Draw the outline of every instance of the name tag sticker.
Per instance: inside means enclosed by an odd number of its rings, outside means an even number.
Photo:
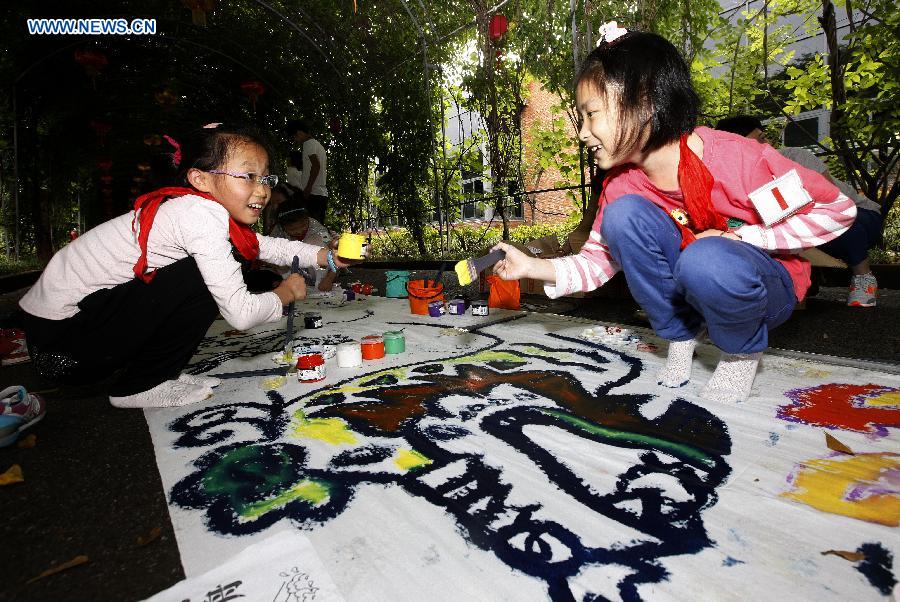
[[[814,201],[803,186],[799,175],[796,170],[792,170],[750,193],[749,197],[759,215],[767,228],[788,217]]]

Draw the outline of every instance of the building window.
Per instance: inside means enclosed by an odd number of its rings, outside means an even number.
[[[814,145],[819,139],[819,118],[816,116],[809,118],[788,122],[784,131],[784,145],[791,147],[804,147]]]

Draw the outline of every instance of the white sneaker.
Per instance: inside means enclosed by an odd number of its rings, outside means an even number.
[[[876,304],[878,285],[875,277],[871,272],[866,274],[852,276],[848,296],[847,305],[853,307],[874,307]]]
[[[123,408],[175,407],[201,402],[213,395],[212,388],[174,380],[168,380],[147,391],[125,396],[109,396],[110,402],[114,407]]]
[[[222,383],[221,379],[215,377],[199,375],[185,374],[180,374],[177,380],[181,382],[213,388],[218,386]]]

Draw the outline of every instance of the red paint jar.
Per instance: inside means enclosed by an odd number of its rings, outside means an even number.
[[[361,283],[357,282],[351,285],[351,290],[356,294],[361,294],[362,287]]]
[[[361,338],[361,349],[363,360],[373,360],[385,357],[385,348],[382,336],[376,335],[371,335]]]
[[[373,290],[373,285],[369,284],[363,284],[361,287],[361,291],[363,295],[371,295],[371,294]]]
[[[325,363],[323,356],[318,353],[300,355],[297,360],[297,369],[298,381],[302,383],[312,383],[324,380],[326,376]]]

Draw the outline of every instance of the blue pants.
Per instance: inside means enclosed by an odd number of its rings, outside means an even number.
[[[842,260],[851,268],[868,258],[868,250],[876,245],[880,237],[882,217],[877,211],[859,208],[854,222],[846,232],[837,238],[817,247],[827,254]]]
[[[768,345],[768,331],[787,320],[797,302],[792,281],[786,269],[762,250],[749,244],[721,237],[700,239],[680,251],[681,235],[675,223],[662,209],[639,195],[625,195],[605,208],[601,231],[613,257],[623,269],[632,295],[645,311],[655,332],[665,339],[679,341],[693,339],[705,321],[711,339],[717,347],[728,353],[753,353],[763,351]]]

